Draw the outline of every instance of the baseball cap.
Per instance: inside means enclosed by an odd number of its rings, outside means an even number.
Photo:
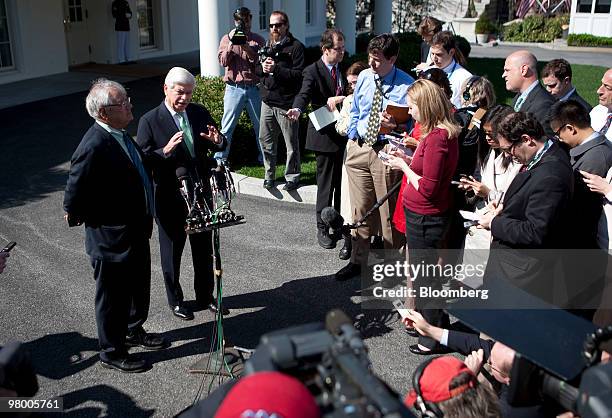
[[[237,418],[260,417],[265,416],[283,418],[320,418],[320,413],[314,398],[303,384],[295,378],[278,372],[259,372],[242,378],[228,393],[215,414],[215,418]]]

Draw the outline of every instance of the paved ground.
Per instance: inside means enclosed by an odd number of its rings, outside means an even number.
[[[69,415],[83,417],[168,417],[191,404],[198,390],[201,377],[188,374],[185,370],[209,350],[212,318],[209,312],[198,312],[194,322],[182,322],[171,315],[166,303],[159,263],[157,238],[152,239],[153,267],[150,317],[145,326],[149,331],[162,333],[173,345],[163,352],[141,354],[154,363],[153,370],[141,375],[126,375],[100,368],[97,362],[97,345],[94,312],[94,280],[84,249],[83,228],[67,228],[62,219],[62,199],[69,159],[82,134],[91,123],[83,108],[83,92],[0,110],[3,134],[0,138],[0,173],[4,180],[0,185],[0,243],[15,240],[18,244],[11,254],[8,268],[0,278],[0,292],[3,302],[0,306],[0,344],[10,340],[24,340],[32,353],[40,384],[39,397],[63,396]],[[247,224],[222,230],[222,254],[224,263],[226,304],[233,311],[225,322],[228,339],[247,347],[255,347],[261,334],[276,329],[322,319],[330,308],[341,307],[354,318],[359,312],[358,281],[338,283],[328,276],[343,265],[335,251],[326,251],[316,245],[313,206],[292,204],[242,195],[235,202],[235,211],[246,216]],[[369,323],[368,340],[375,371],[403,394],[408,389],[411,372],[421,359],[406,354],[408,344],[415,342],[402,333],[395,319],[382,318],[383,322]],[[127,83],[135,102],[135,117],[161,100],[161,80],[153,78]],[[191,265],[187,262],[183,271],[184,288],[188,300],[193,298]]]

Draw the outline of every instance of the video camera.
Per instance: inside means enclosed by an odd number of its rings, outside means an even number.
[[[265,45],[258,50],[258,53],[260,62],[264,62],[267,58],[271,58],[274,59],[278,58],[280,51],[279,44],[275,44],[277,45]]]
[[[322,323],[314,323],[273,332],[262,336],[256,351],[245,365],[245,375],[263,371],[278,371],[295,377],[303,383],[315,398],[323,418],[358,417],[373,417],[396,418],[414,416],[402,402],[398,394],[372,373],[370,362],[365,344],[347,316],[341,310],[335,310],[328,313],[324,327]]]
[[[230,39],[231,43],[235,45],[242,45],[247,42],[246,25],[244,20],[244,16],[250,15],[250,11],[245,8],[239,8],[234,11],[233,16],[235,24],[234,32]]]

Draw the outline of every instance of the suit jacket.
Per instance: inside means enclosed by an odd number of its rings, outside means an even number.
[[[578,101],[589,113],[592,109],[592,106],[578,94],[577,90],[573,90],[575,91],[569,96],[567,100],[574,100]]]
[[[550,139],[555,135],[550,126],[550,110],[556,99],[538,83],[534,89],[529,93],[521,107],[520,111],[533,114],[543,127],[546,134]],[[517,93],[512,102],[513,107],[521,94]]]
[[[453,350],[465,355],[469,355],[472,351],[476,351],[479,349],[483,349],[484,354],[483,358],[485,362],[489,359],[494,342],[495,341],[481,339],[478,334],[473,334],[459,331],[449,330],[448,333],[448,339],[447,346]]]
[[[64,197],[64,209],[71,217],[85,222],[86,232],[86,252],[92,258],[118,262],[124,261],[141,248],[137,245],[147,241],[151,234],[152,224],[151,218],[147,213],[146,197],[142,179],[135,166],[116,139],[98,123],[94,123],[86,133],[71,158],[71,166]],[[150,164],[141,152],[141,157],[146,168]]]
[[[163,101],[159,106],[151,110],[141,117],[138,128],[137,141],[145,154],[159,156],[153,167],[153,177],[155,185],[156,215],[160,220],[167,217],[178,218],[177,213],[182,213],[182,221],[187,214],[185,205],[179,191],[180,185],[176,175],[176,168],[185,167],[193,177],[199,174],[205,188],[209,187],[210,170],[216,166],[215,161],[207,156],[209,151],[222,151],[226,145],[225,137],[220,145],[216,145],[205,139],[200,137],[200,133],[208,133],[207,125],[217,126],[207,109],[202,106],[191,103],[187,106],[186,113],[192,129],[194,145],[195,159],[191,156],[183,140],[169,157],[164,156],[163,149],[170,139],[179,129]]]
[[[300,91],[293,101],[293,107],[304,111],[310,102],[314,111],[327,105],[327,98],[336,96],[336,87],[333,83],[330,72],[320,58],[314,63],[306,67],[302,74],[302,86]],[[346,138],[341,136],[336,132],[334,124],[330,124],[318,132],[309,119],[306,143],[306,148],[310,150],[322,152],[334,152],[343,151],[346,145]],[[346,78],[342,75],[342,71],[338,70],[338,77],[340,77],[342,88],[341,95],[344,95],[348,84]]]
[[[114,0],[111,7],[112,15],[115,19],[115,31],[130,31],[129,20],[126,14],[132,15],[131,8],[130,10],[129,3],[125,0]]]
[[[557,144],[553,144],[536,164],[530,170],[518,173],[507,189],[503,202],[503,209],[491,222],[491,232],[493,237],[490,256],[485,273],[485,282],[497,279],[506,279],[523,290],[550,302],[552,295],[552,281],[555,275],[550,272],[558,266],[558,254],[549,249],[565,248],[568,239],[566,226],[568,221],[570,201],[573,189],[573,174],[567,155]]]

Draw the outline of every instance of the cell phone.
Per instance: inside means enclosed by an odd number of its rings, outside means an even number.
[[[378,156],[381,160],[387,162],[390,156],[390,155],[383,151],[379,151]]]
[[[0,251],[2,253],[7,253],[9,252],[15,247],[16,243],[17,242],[13,241],[8,244],[1,250]]]
[[[398,299],[397,299],[392,302],[392,303],[402,319],[403,320],[407,320],[411,322],[412,322],[408,316],[408,314],[407,314],[410,310],[404,307],[404,305],[402,301]]]

